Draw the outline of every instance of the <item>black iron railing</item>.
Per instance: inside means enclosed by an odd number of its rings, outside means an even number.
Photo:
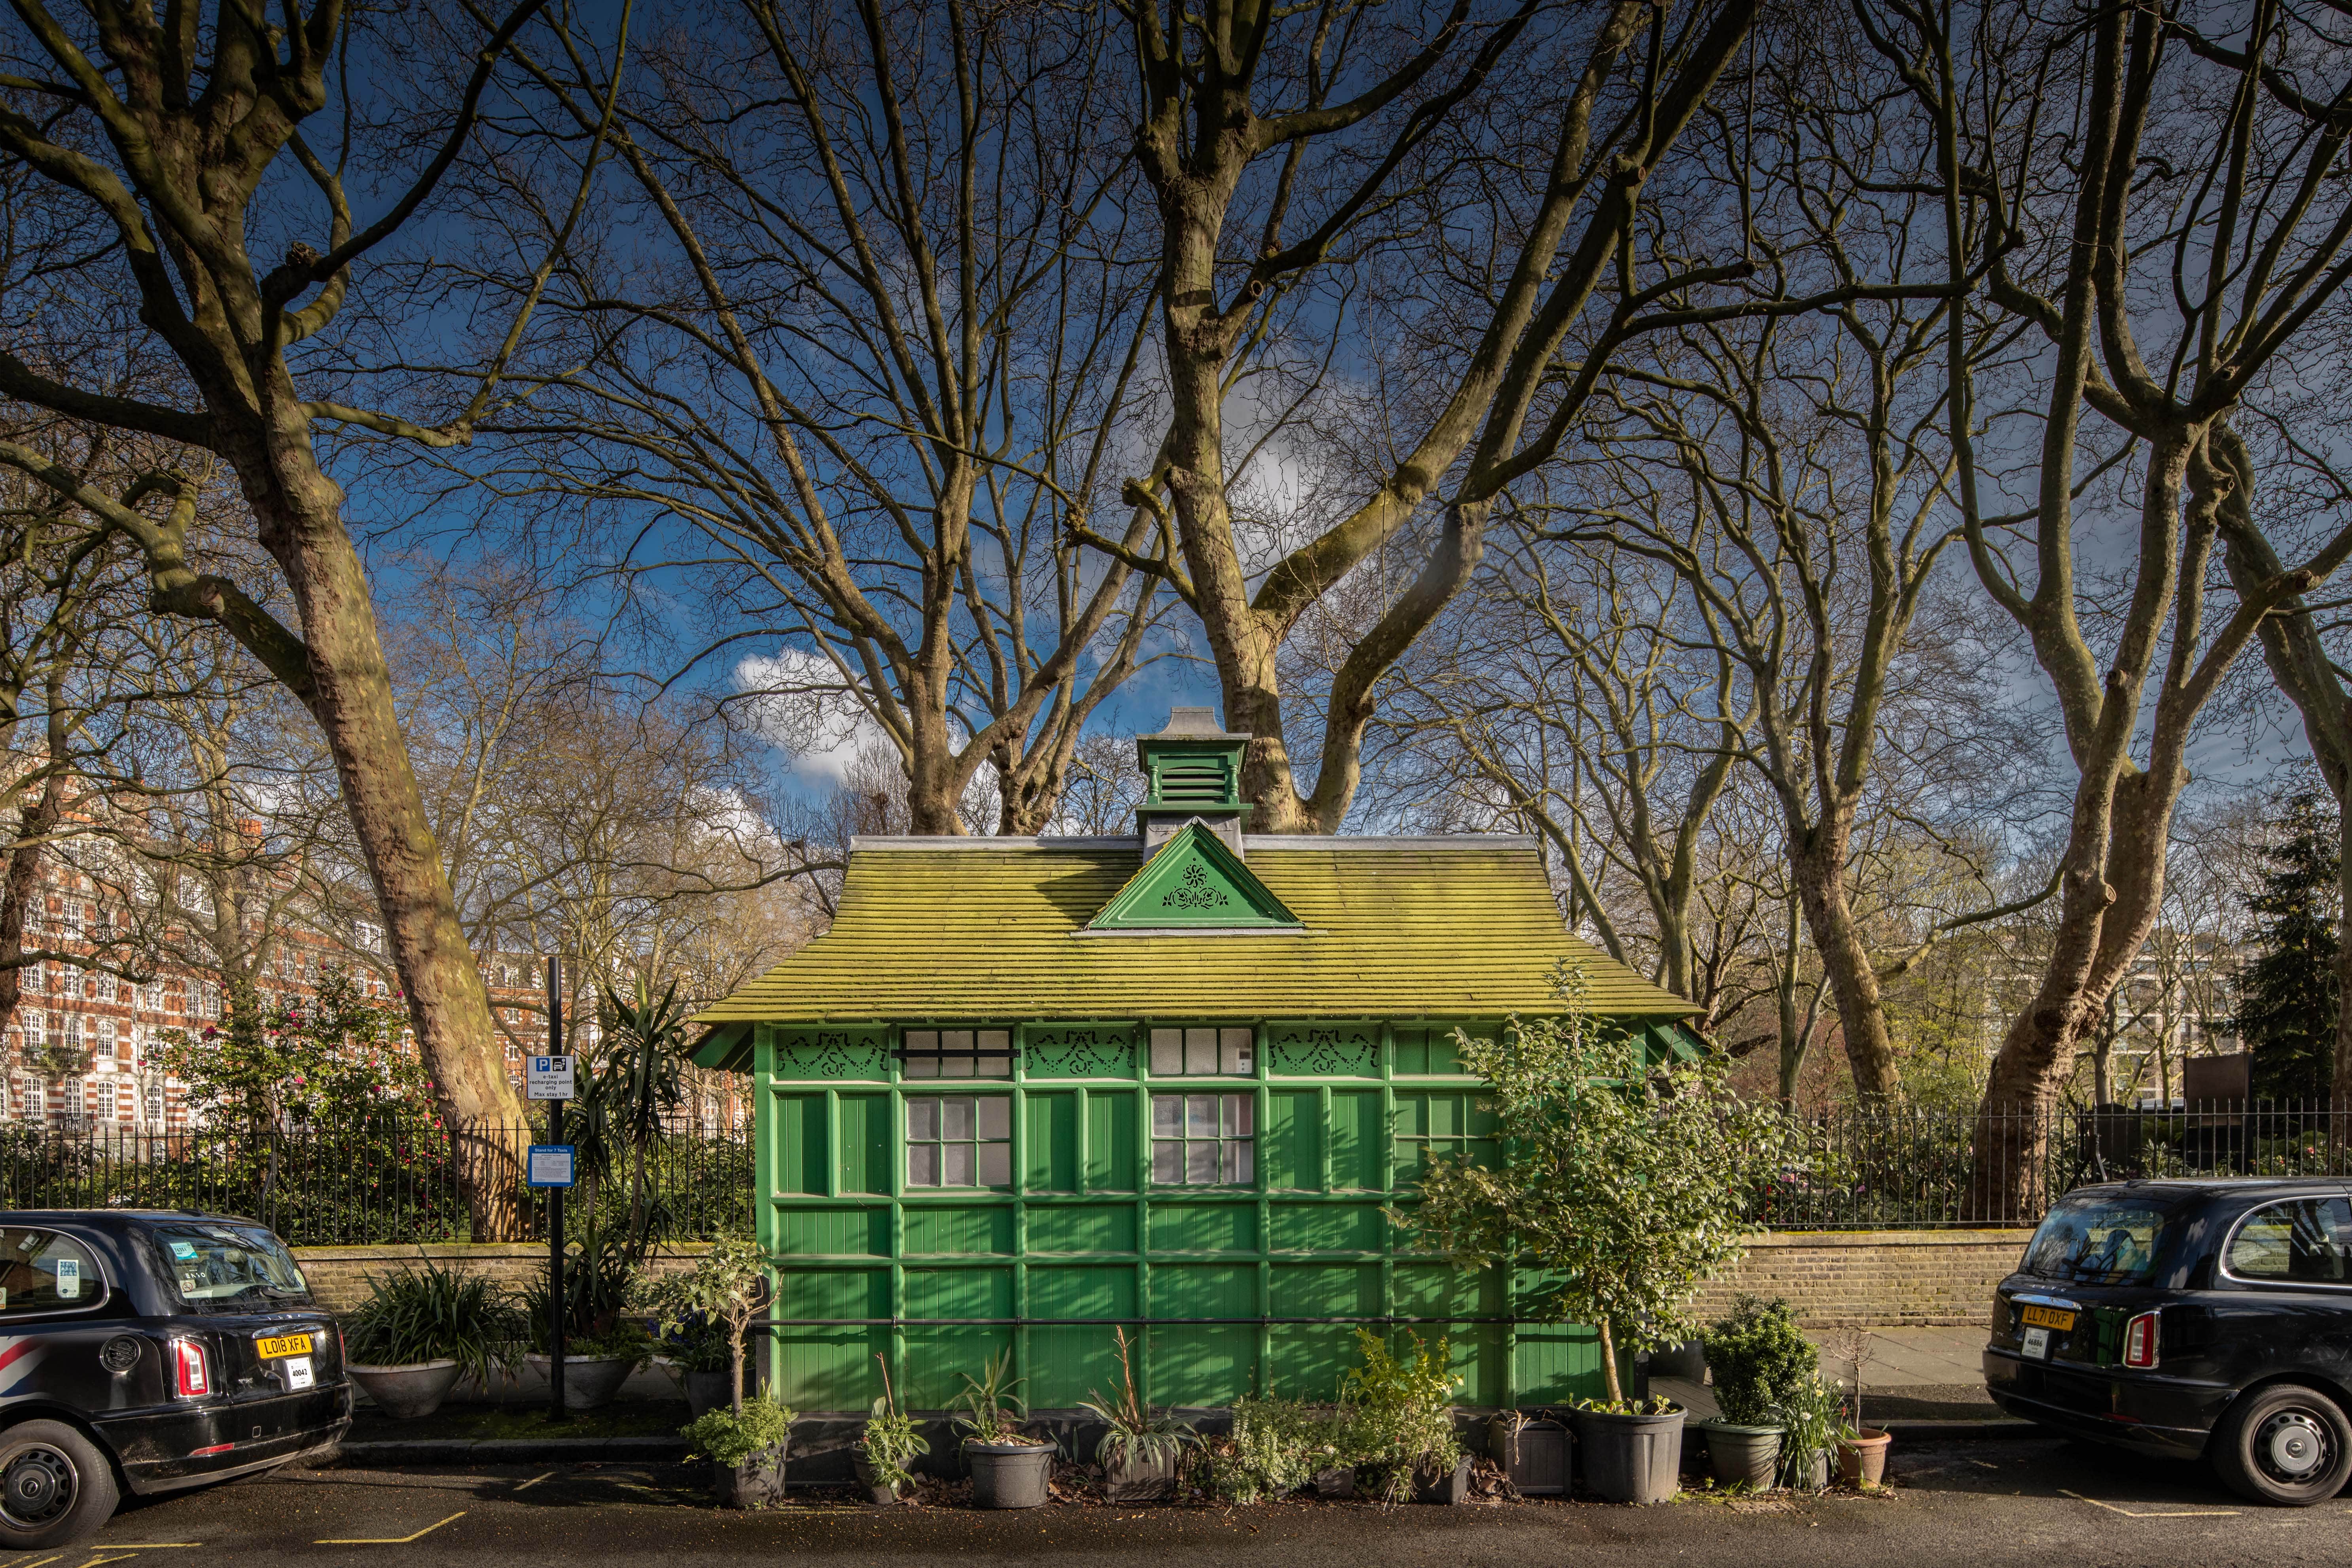
[[[0,1122],[0,1208],[172,1207],[235,1214],[261,1220],[294,1246],[353,1246],[475,1241],[478,1212],[500,1208],[507,1239],[544,1239],[546,1205],[523,1181],[522,1151],[545,1134],[530,1127],[491,1129],[456,1138],[438,1127],[344,1125],[212,1126],[163,1133],[103,1122],[81,1129]],[[752,1143],[749,1129],[693,1129],[664,1132],[641,1150],[615,1149],[607,1173],[585,1174],[570,1205],[569,1233],[619,1222],[639,1194],[664,1237],[690,1241],[748,1232],[751,1222]]]
[[[2047,1107],[1989,1112],[1963,1107],[1844,1107],[1801,1115],[1814,1157],[1810,1169],[1792,1170],[1757,1196],[1753,1215],[1773,1229],[1879,1229],[2032,1226],[2039,1222],[2053,1199],[2076,1186],[2098,1182],[2182,1176],[2338,1176],[2352,1173],[2352,1115],[2320,1101],[2216,1101],[2168,1109]]]

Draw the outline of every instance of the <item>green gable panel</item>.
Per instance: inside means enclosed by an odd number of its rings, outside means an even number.
[[[1028,1079],[1129,1078],[1133,1072],[1134,1030],[1129,1025],[1079,1025],[1028,1026],[1021,1037]]]
[[[854,1079],[858,1080],[886,1080],[890,1077],[887,1031],[879,1028],[775,1032],[774,1077],[788,1080]]]
[[[1089,929],[1099,931],[1151,931],[1179,929],[1239,929],[1298,928],[1300,921],[1212,831],[1193,822],[1171,837],[1094,918]]]

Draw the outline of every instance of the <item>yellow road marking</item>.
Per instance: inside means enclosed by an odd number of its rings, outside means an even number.
[[[9,1565],[9,1568],[45,1568],[45,1565],[58,1562],[65,1554],[58,1553],[30,1562],[21,1562]]]
[[[136,1554],[132,1552],[125,1552],[121,1555],[110,1557],[103,1555],[93,1556],[89,1562],[79,1565],[79,1568],[100,1568],[100,1564],[118,1563]]]
[[[516,1492],[520,1492],[556,1475],[559,1472],[548,1472],[521,1482],[512,1489]]]
[[[2089,1498],[2064,1489],[2058,1489],[2062,1494],[2126,1517],[2145,1519],[2194,1518],[2202,1517],[2237,1517],[2242,1510],[2133,1510]]]
[[[460,1510],[412,1534],[397,1538],[332,1538],[315,1541],[314,1544],[401,1544],[413,1542],[460,1517],[467,1510]]]

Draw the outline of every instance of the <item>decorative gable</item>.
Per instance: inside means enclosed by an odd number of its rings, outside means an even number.
[[[1300,921],[1206,826],[1196,822],[1186,825],[1158,849],[1089,923],[1090,931],[1259,929],[1298,929]]]

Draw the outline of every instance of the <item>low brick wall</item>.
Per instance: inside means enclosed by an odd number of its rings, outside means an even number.
[[[519,1289],[539,1277],[549,1255],[546,1242],[499,1244],[454,1244],[292,1248],[316,1297],[331,1311],[349,1312],[367,1297],[367,1279],[429,1261],[465,1272],[488,1272]],[[708,1247],[706,1243],[667,1245],[652,1267],[658,1270],[681,1268]]]
[[[1956,1229],[1894,1232],[1779,1232],[1757,1237],[1741,1263],[1708,1285],[1693,1310],[1702,1322],[1722,1313],[1739,1292],[1787,1299],[1801,1324],[1810,1328],[1860,1326],[1977,1326],[1986,1321],[1997,1283],[2017,1268],[2031,1229]]]

